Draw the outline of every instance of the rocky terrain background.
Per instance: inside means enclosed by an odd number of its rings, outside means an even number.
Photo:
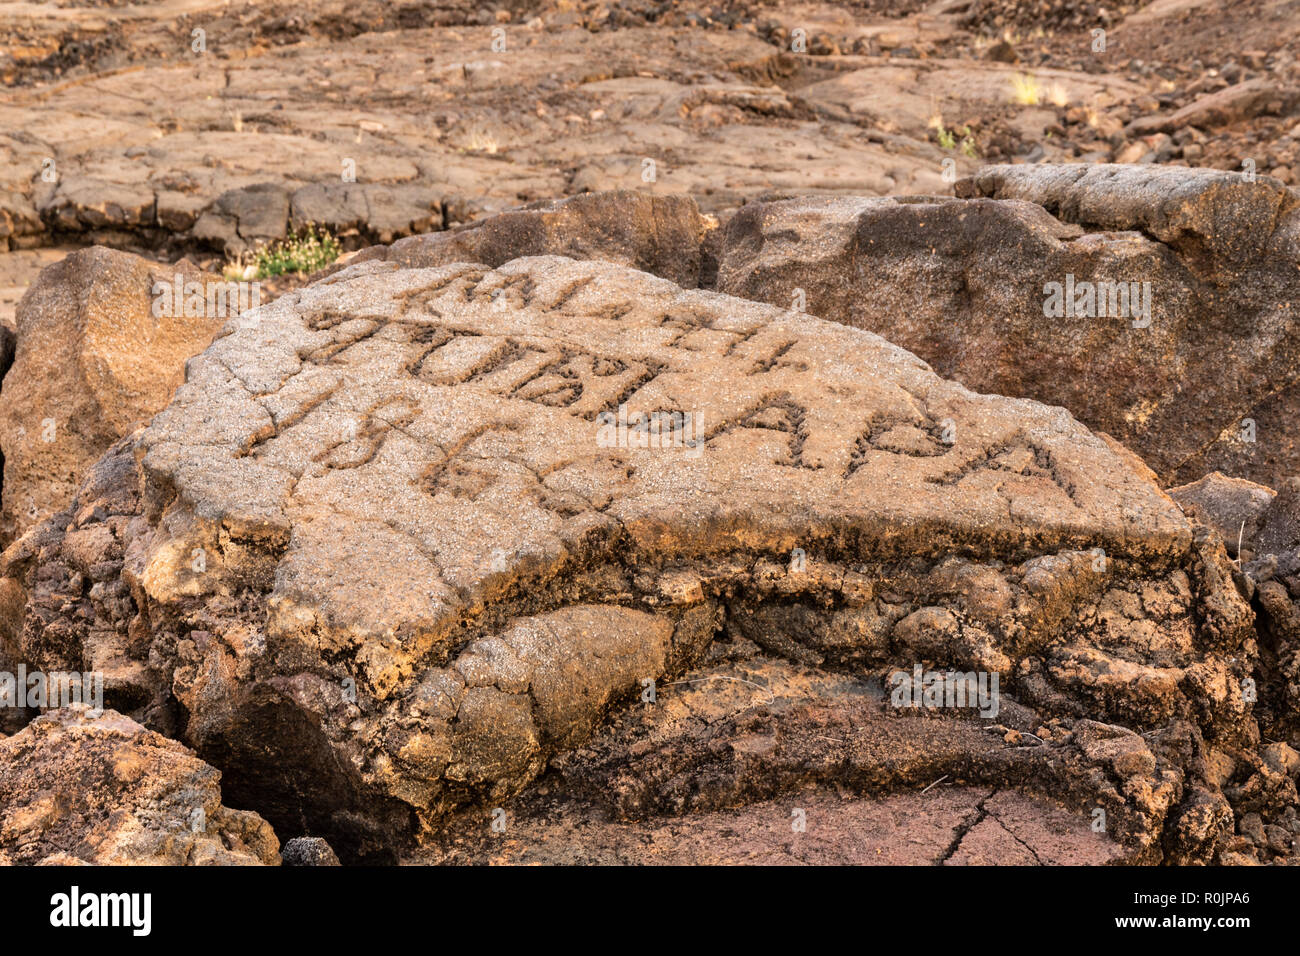
[[[18,864],[642,863],[1289,864],[1300,832],[1300,195],[1293,188],[1300,142],[1300,1],[913,0],[799,4],[673,2],[121,3],[0,4],[0,670],[100,674],[105,708],[4,706],[0,726],[0,861]],[[223,291],[266,248],[311,226],[337,239],[342,258],[313,273],[267,277],[259,310],[157,309],[159,285]],[[998,713],[896,706],[888,681],[912,668],[998,675]],[[1043,296],[1066,281],[1145,284],[1147,313],[1048,315]],[[627,409],[666,417],[669,448],[597,440],[598,428]]]

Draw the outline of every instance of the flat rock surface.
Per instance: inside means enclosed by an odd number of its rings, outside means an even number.
[[[1103,865],[1124,861],[1123,846],[1090,830],[1086,818],[1014,792],[948,787],[926,793],[894,794],[875,799],[850,797],[824,791],[794,792],[777,801],[761,801],[738,809],[637,823],[606,820],[554,810],[521,819],[505,818],[505,830],[493,833],[490,818],[476,821],[483,834],[476,839],[467,823],[447,847],[420,853],[405,861],[412,864],[581,865]]]
[[[198,503],[201,519],[240,532],[273,534],[287,541],[275,588],[287,624],[297,605],[325,611],[321,625],[380,636],[414,625],[437,630],[490,592],[494,576],[522,566],[557,567],[577,542],[621,527],[639,548],[683,556],[759,543],[782,551],[834,529],[886,548],[927,553],[963,546],[1009,556],[1033,548],[1100,546],[1117,555],[1175,558],[1191,534],[1175,506],[1061,410],[971,392],[938,378],[914,357],[874,336],[779,310],[701,293],[603,264],[525,258],[492,272],[467,266],[340,276],[272,306],[246,325],[236,324],[190,367],[189,380],[144,436],[148,479]],[[599,415],[690,414],[693,424],[665,434],[679,448],[602,448]],[[341,528],[366,529],[351,555],[338,554]],[[182,572],[165,586],[203,588]]]
[[[724,213],[751,199],[795,195],[948,193],[953,178],[985,162],[1116,161],[1241,168],[1243,157],[1290,183],[1300,159],[1295,113],[1300,74],[1292,52],[1297,29],[1282,0],[1201,3],[1193,13],[1159,4],[1101,10],[1111,46],[1100,54],[1089,47],[1096,22],[1029,5],[1006,11],[949,4],[716,3],[576,0],[512,0],[493,8],[449,0],[392,7],[380,0],[276,0],[232,5],[216,0],[176,0],[147,4],[53,0],[0,5],[0,251],[97,242],[174,259],[183,253],[240,256],[312,220],[332,230],[350,248],[444,228],[517,203],[614,188],[695,197],[706,213]],[[1238,37],[1240,50],[1224,50],[1223,36]]]
[[[53,230],[128,234],[144,242],[166,233],[239,251],[249,242],[283,233],[296,203],[298,215],[384,241],[439,225],[445,201],[454,217],[466,218],[477,208],[597,189],[638,187],[713,197],[715,207],[764,190],[885,192],[936,188],[941,184],[940,152],[926,140],[923,120],[909,123],[914,137],[896,142],[871,137],[845,112],[823,127],[816,106],[756,80],[777,49],[748,31],[707,31],[659,25],[593,33],[572,22],[552,31],[520,20],[480,23],[449,6],[444,27],[387,25],[378,3],[352,27],[328,26],[344,4],[315,3],[276,11],[306,24],[293,43],[264,35],[277,32],[275,13],[197,4],[185,22],[170,11],[150,24],[128,23],[134,63],[43,88],[12,90],[0,100],[0,127],[32,134],[0,137],[14,195],[7,234],[35,237]],[[245,223],[234,209],[251,186],[277,192]],[[755,138],[777,135],[783,160],[770,162],[771,150]],[[191,50],[191,28],[205,30],[206,51]],[[164,109],[139,91],[168,89]],[[52,182],[40,176],[48,159],[58,174]],[[1007,88],[1012,70],[992,64]],[[345,165],[355,181],[350,196],[344,186]],[[379,204],[364,194],[383,186]],[[39,126],[25,120],[40,109]]]

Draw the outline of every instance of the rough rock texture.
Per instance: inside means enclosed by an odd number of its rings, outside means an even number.
[[[1014,791],[953,787],[924,795],[896,793],[873,799],[814,789],[730,809],[630,823],[603,817],[597,807],[535,799],[501,834],[493,833],[481,814],[458,823],[432,848],[414,855],[411,861],[419,864],[681,865],[1110,865],[1132,861],[1118,842],[1090,830],[1085,819]],[[794,820],[800,819],[803,830],[794,830]]]
[[[799,859],[801,842],[815,859],[882,863],[997,862],[1139,862],[1160,856],[1156,840],[1179,794],[1178,775],[1161,752],[1176,733],[1161,733],[1149,743],[1131,731],[1082,719],[1073,733],[1009,701],[996,720],[945,718],[891,705],[879,682],[794,663],[766,653],[751,641],[731,635],[714,643],[705,665],[659,687],[655,704],[636,704],[617,714],[583,746],[553,762],[555,772],[503,807],[507,823],[502,837],[482,810],[468,811],[445,827],[429,853],[442,862],[494,851],[508,859],[573,862],[594,858],[647,862],[733,862],[786,853]],[[986,840],[986,831],[1000,827],[994,805],[1021,810],[1017,839]],[[1100,808],[1109,815],[1105,834],[1093,832],[1083,811]],[[794,807],[805,808],[808,837],[795,837],[790,818]],[[906,817],[908,839],[898,840],[897,825]],[[1108,750],[1090,745],[1094,738],[1111,742]],[[1038,798],[1025,797],[1016,787],[1037,791]]]
[[[1300,103],[1300,91],[1280,88],[1274,83],[1264,77],[1236,84],[1205,96],[1172,113],[1141,117],[1128,125],[1126,132],[1135,135],[1146,135],[1159,132],[1172,133],[1188,126],[1207,129],[1223,126],[1262,114],[1290,115]]]
[[[1266,176],[1247,181],[1240,173],[1180,168],[1100,164],[1091,166],[988,166],[958,185],[958,195],[1027,200],[1036,203],[1066,221],[1097,230],[1135,230],[1169,246],[1197,277],[1219,288],[1235,286],[1248,274],[1256,280],[1273,265],[1269,258],[1285,257],[1296,240],[1294,214],[1300,198],[1283,184]]]
[[[1300,479],[1285,481],[1276,494],[1270,489],[1214,475],[1171,492],[1187,512],[1212,525],[1235,548],[1238,535],[1243,537],[1238,571],[1233,573],[1253,602],[1257,621],[1259,662],[1249,695],[1258,699],[1254,709],[1263,744],[1254,752],[1242,753],[1236,769],[1209,766],[1236,812],[1236,835],[1221,848],[1220,861],[1237,863],[1284,858],[1292,855],[1300,829],[1295,788],[1300,781],[1300,635]]]
[[[1260,651],[1265,664],[1261,689],[1260,723],[1262,732],[1270,738],[1300,749],[1300,480],[1292,478],[1281,485],[1276,495],[1260,516],[1254,559],[1244,565],[1244,571],[1255,587],[1254,602],[1259,617]]]
[[[340,866],[340,861],[327,841],[319,837],[294,837],[286,842],[281,853],[282,864],[286,866]]]
[[[1189,482],[1216,468],[1271,484],[1300,469],[1300,433],[1283,397],[1300,387],[1300,289],[1300,215],[1296,194],[1263,176],[1251,183],[1225,172],[1144,166],[992,166],[957,184],[961,199],[801,199],[748,205],[732,217],[719,244],[718,291],[792,308],[801,289],[809,313],[878,332],[974,389],[1062,404],[1084,422],[1121,440],[1138,453],[1168,482]],[[1069,275],[1076,282],[1150,282],[1150,318],[1101,312],[1093,317],[1046,317],[1047,283],[1065,284]]]
[[[410,237],[388,246],[363,249],[350,263],[379,259],[406,268],[424,268],[460,262],[480,262],[495,267],[523,256],[556,255],[613,262],[667,278],[686,289],[698,285],[702,266],[702,244],[709,225],[701,216],[694,200],[688,197],[668,197],[626,190],[586,194],[557,201],[546,201],[503,212],[451,231]]]
[[[87,468],[118,438],[165,406],[183,376],[184,361],[206,346],[227,317],[202,315],[154,316],[154,282],[173,284],[176,274],[185,282],[217,282],[186,263],[160,265],[130,254],[94,247],[73,253],[43,271],[18,305],[15,359],[3,382],[4,401],[0,405],[0,449],[3,453],[4,477],[0,492],[0,546],[14,539],[30,526],[67,506]]]
[[[278,865],[279,843],[269,825],[255,813],[223,807],[219,772],[195,757],[191,750],[109,709],[93,717],[78,707],[44,713],[16,735],[0,740],[0,851],[12,864],[179,865]]]
[[[1300,140],[1293,136],[1297,27],[1285,0],[1200,0],[1190,23],[1174,3],[1156,4],[1130,28],[1117,5],[1056,0],[1077,28],[1105,26],[1124,54],[1098,58],[1082,36],[1016,28],[1018,39],[958,2],[801,3],[797,16],[809,39],[808,55],[792,53],[791,17],[769,2],[546,0],[482,7],[459,0],[390,4],[374,0],[273,0],[233,6],[221,0],[185,0],[181,10],[167,4],[70,2],[14,5],[0,27],[0,254],[67,240],[195,253],[199,244],[245,243],[216,203],[226,194],[268,184],[321,210],[319,190],[330,191],[320,215],[344,225],[349,250],[427,218],[458,222],[521,201],[617,187],[693,196],[712,213],[761,196],[834,193],[876,195],[946,191],[945,165],[965,172],[981,161],[1118,161],[1118,156],[1233,168],[1252,155],[1262,171],[1293,180]],[[1123,129],[1136,119],[1163,126],[1175,115],[1184,127],[1131,139]],[[1055,13],[1007,1],[1039,27],[1056,23]],[[193,50],[194,28],[215,41]],[[139,98],[139,89],[166,90],[166,97]]]
[[[223,194],[195,219],[191,214],[193,238],[218,248],[232,258],[295,233],[310,224],[321,227],[348,243],[353,235],[372,242],[391,242],[398,237],[442,228],[442,193],[416,184],[393,184],[330,182],[307,185],[292,191],[276,183],[263,183],[231,190]],[[172,228],[183,229],[189,225],[180,216],[173,216]]]
[[[701,291],[607,264],[538,257],[496,268],[463,264],[424,270],[366,261],[227,325],[147,431],[119,443],[95,467],[73,505],[10,548],[0,563],[0,638],[13,657],[51,669],[74,661],[105,670],[108,701],[180,734],[226,774],[226,792],[286,830],[324,835],[345,859],[378,859],[458,806],[508,797],[589,736],[610,707],[638,689],[693,667],[721,635],[807,667],[880,672],[922,664],[1001,673],[1002,692],[1050,720],[1100,719],[1147,733],[1177,726],[1180,741],[1156,799],[1129,788],[1121,802],[1159,807],[1129,833],[1148,852],[1183,859],[1212,855],[1232,813],[1203,768],[1205,751],[1231,768],[1255,735],[1241,687],[1254,665],[1252,621],[1220,543],[1194,529],[1123,451],[1091,434],[1061,409],[969,392],[878,337],[846,326]],[[601,412],[692,414],[663,430],[668,448],[601,430]],[[1187,821],[1188,801],[1217,808]]]
[[[1246,480],[1227,477],[1218,472],[1213,472],[1195,482],[1172,489],[1168,493],[1186,513],[1219,534],[1229,555],[1246,559],[1255,553],[1261,524],[1276,495],[1272,489]]]
[[[903,67],[856,57],[849,96],[868,85],[906,99],[906,110],[893,109],[888,133],[877,128],[878,103],[844,102],[843,72],[811,57],[792,57],[730,15],[708,27],[679,9],[657,22],[587,0],[581,13],[568,4],[383,3],[378,0],[277,0],[234,7],[219,0],[187,0],[184,11],[148,4],[60,7],[38,4],[13,9],[0,29],[0,253],[65,239],[196,253],[200,247],[239,250],[285,233],[295,218],[335,224],[350,248],[471,219],[477,211],[592,190],[630,188],[697,197],[716,209],[768,192],[847,190],[868,194],[938,189],[944,156],[925,123],[937,106],[955,114],[1002,105],[1016,69],[1011,65],[912,60]],[[1080,100],[1100,94],[1125,102],[1142,88],[1121,78],[1051,71]],[[878,30],[838,5],[822,5],[820,15],[865,38]],[[910,38],[947,36],[952,27],[931,17],[900,24]],[[806,98],[773,83],[795,79],[813,92]],[[196,27],[212,41],[202,53],[190,48]],[[139,89],[165,90],[166,97],[138,98]],[[963,169],[975,167],[972,158],[954,154]]]

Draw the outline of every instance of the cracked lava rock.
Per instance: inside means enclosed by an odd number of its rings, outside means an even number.
[[[1246,688],[1257,659],[1252,613],[1218,537],[1191,523],[1129,452],[1080,426],[1064,409],[968,391],[871,332],[674,283],[608,263],[541,257],[420,269],[363,261],[226,324],[162,413],[99,460],[71,506],[12,545],[0,567],[0,638],[24,660],[105,671],[109,706],[181,738],[222,772],[226,800],[255,808],[283,834],[322,834],[346,861],[388,859],[454,834],[457,815],[520,795],[541,800],[558,773],[574,782],[568,799],[601,800],[609,819],[688,810],[712,813],[798,785],[829,785],[836,766],[862,791],[886,795],[943,765],[980,790],[962,834],[1009,824],[985,810],[990,793],[1050,794],[1079,814],[1101,805],[1115,818],[1116,846],[1092,846],[1076,819],[1064,858],[1210,860],[1231,835],[1233,815],[1223,784],[1247,771],[1258,737]],[[873,693],[820,695],[827,680],[872,681],[918,665],[1001,675],[1003,738],[959,714],[901,714]],[[755,675],[781,709],[696,719],[674,706],[628,710],[647,685],[716,676],[720,667]],[[812,739],[798,717],[810,710],[842,730],[838,751]],[[673,783],[683,764],[713,768],[692,795]],[[651,434],[610,426],[640,413],[659,423]],[[643,764],[637,788],[610,767]],[[703,736],[724,734],[728,760]],[[1006,747],[1025,732],[1042,746]]]

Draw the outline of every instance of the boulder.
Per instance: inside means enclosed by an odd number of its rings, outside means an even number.
[[[314,184],[297,189],[291,197],[288,227],[296,232],[311,224],[325,229],[333,235],[345,241],[352,235],[358,235],[372,242],[389,243],[400,237],[443,229],[442,195],[423,186],[338,182]]]
[[[1026,165],[988,168],[958,185],[959,200],[935,197],[798,199],[746,205],[731,219],[720,243],[717,290],[814,314],[882,334],[971,388],[1062,405],[1087,424],[1124,442],[1169,483],[1191,482],[1217,467],[1271,486],[1300,468],[1300,428],[1277,394],[1300,386],[1300,277],[1293,264],[1300,252],[1300,215],[1295,194],[1265,176],[1247,184],[1237,174],[1179,168]]]
[[[387,247],[362,250],[351,262],[381,260],[412,268],[424,268],[458,262],[480,262],[496,267],[518,257],[558,254],[572,258],[610,261],[665,277],[687,289],[699,285],[702,265],[702,241],[709,227],[692,198],[685,196],[665,196],[626,190],[582,194],[561,200],[537,202],[488,217],[445,232],[412,236]]]
[[[1183,107],[1170,113],[1140,117],[1127,125],[1126,132],[1131,136],[1143,136],[1155,133],[1172,133],[1190,126],[1206,131],[1233,124],[1261,115],[1286,116],[1300,104],[1300,91],[1281,87],[1269,78],[1259,78],[1242,82],[1202,96]]]
[[[188,748],[110,710],[96,714],[77,707],[44,713],[15,735],[0,740],[0,854],[16,865],[62,864],[129,865],[279,865],[279,843],[269,825],[255,813],[223,806],[219,771],[199,760]]]
[[[69,660],[105,662],[107,701],[178,733],[225,774],[226,793],[279,826],[324,836],[344,860],[383,859],[461,806],[493,805],[531,783],[555,757],[582,746],[612,708],[698,665],[719,640],[820,670],[884,674],[928,666],[1000,675],[1003,699],[1065,719],[1087,716],[1147,733],[1175,725],[1222,748],[1245,745],[1253,727],[1241,688],[1253,665],[1251,610],[1235,589],[1223,545],[1194,529],[1127,455],[1057,408],[969,391],[873,333],[704,291],[606,263],[538,256],[505,264],[405,268],[380,260],[353,265],[234,323],[187,368],[187,381],[145,431],[121,441],[93,468],[77,500],[0,558],[0,593],[14,595],[1,637],[15,658],[52,669]],[[1187,840],[1212,843],[1215,833],[1202,827]]]
[[[1217,289],[1235,287],[1247,278],[1256,283],[1265,279],[1264,292],[1277,290],[1279,280],[1290,277],[1271,274],[1294,250],[1300,225],[1296,214],[1300,196],[1267,175],[1250,178],[1236,172],[1169,166],[1099,164],[1047,165],[1032,166],[1002,165],[987,167],[956,185],[958,196],[1025,200],[1040,205],[1064,221],[1097,231],[1132,230],[1168,246],[1197,278]],[[1243,294],[1251,293],[1268,302],[1259,289],[1240,289]],[[1271,303],[1284,306],[1285,298]]]
[[[1213,472],[1195,482],[1172,489],[1168,492],[1185,513],[1211,528],[1218,534],[1230,556],[1237,557],[1240,550],[1250,556],[1255,552],[1261,524],[1277,493],[1273,489],[1241,479],[1230,478],[1218,472]]]
[[[0,446],[4,467],[0,506],[0,546],[10,542],[34,524],[67,506],[87,468],[117,439],[164,407],[183,377],[185,360],[209,344],[214,334],[238,306],[217,277],[205,275],[187,263],[164,266],[127,253],[96,247],[77,251],[43,270],[18,304],[15,358],[3,381],[4,402],[0,404]],[[223,291],[221,300],[206,301],[192,316],[181,313],[155,316],[155,282],[173,291],[178,281]]]
[[[287,236],[290,211],[290,193],[287,187],[276,183],[261,183],[234,189],[223,193],[197,217],[191,232],[193,238],[219,249],[228,257],[235,257]]]

